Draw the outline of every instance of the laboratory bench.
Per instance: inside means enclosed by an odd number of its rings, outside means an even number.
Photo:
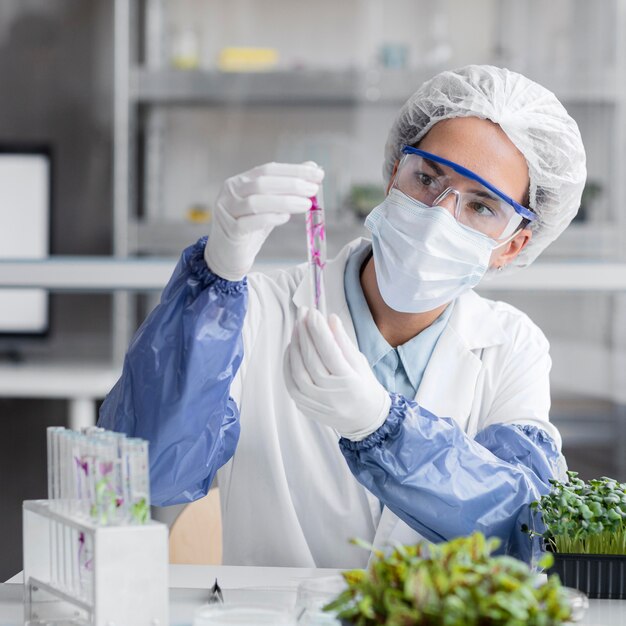
[[[291,606],[295,603],[298,585],[305,580],[337,574],[341,570],[273,567],[227,566],[169,565],[170,606],[170,625],[175,626],[190,626],[194,610],[206,602],[210,588],[217,578],[223,591],[225,602],[242,602]],[[590,600],[588,610],[582,620],[576,623],[582,626],[624,626],[626,622],[626,600]],[[22,576],[20,572],[5,584],[0,585],[0,626],[15,626],[22,624],[23,614],[22,601],[23,595]]]

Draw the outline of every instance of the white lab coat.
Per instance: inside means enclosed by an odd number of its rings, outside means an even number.
[[[414,542],[421,537],[384,507],[352,475],[340,451],[334,431],[301,415],[287,391],[282,374],[284,352],[290,340],[298,306],[309,305],[308,277],[305,264],[269,275],[253,274],[249,276],[249,303],[243,331],[244,359],[230,390],[241,411],[241,435],[233,458],[218,472],[223,523],[223,563],[233,565],[248,565],[349,568],[366,566],[369,553],[348,543],[356,536],[382,548],[391,541]],[[453,418],[470,437],[493,423],[533,424],[542,428],[560,444],[559,432],[549,423],[549,344],[542,333],[524,313],[505,303],[488,300],[471,291],[459,297],[428,364],[415,400],[437,416]],[[328,313],[337,313],[356,344],[356,338],[344,291],[344,268],[351,252],[368,241],[361,239],[350,242],[326,268],[325,275]]]

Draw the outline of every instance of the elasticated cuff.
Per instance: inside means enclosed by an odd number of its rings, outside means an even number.
[[[247,278],[237,281],[230,281],[215,274],[210,270],[205,260],[204,251],[207,243],[208,237],[204,236],[197,241],[194,245],[188,248],[185,252],[186,259],[192,276],[201,284],[202,288],[213,286],[220,291],[230,294],[243,292],[246,288],[247,284]]]
[[[545,430],[534,425],[521,425],[515,424],[514,426],[533,442],[543,447],[548,447],[558,452],[556,444],[554,440]]]
[[[341,438],[339,443],[341,448],[351,451],[369,450],[374,447],[379,446],[389,437],[393,437],[400,429],[401,425],[406,417],[409,406],[405,397],[399,394],[390,393],[391,403],[391,407],[387,419],[377,430],[361,441],[353,441],[343,437]]]

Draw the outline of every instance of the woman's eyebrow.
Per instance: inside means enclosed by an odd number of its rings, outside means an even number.
[[[480,197],[483,197],[488,198],[494,200],[500,200],[500,198],[495,194],[491,192],[484,189],[472,189],[468,191]]]
[[[500,199],[496,194],[489,191],[483,188],[479,189],[472,189],[468,191],[477,195],[477,196],[487,198],[493,200],[499,201]],[[445,176],[444,170],[440,167],[438,163],[429,159],[426,157],[422,157],[427,164],[440,176]]]
[[[424,161],[439,175],[442,176],[446,175],[444,171],[436,162],[429,159],[425,157],[423,157]]]

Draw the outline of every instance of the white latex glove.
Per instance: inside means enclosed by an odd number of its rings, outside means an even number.
[[[388,393],[375,377],[365,357],[350,340],[338,316],[332,314],[327,321],[318,310],[308,310],[304,307],[299,311],[291,342],[286,351],[284,362],[284,374],[288,391],[299,409],[304,415],[322,424],[332,427],[342,436],[354,441],[360,441],[375,431],[385,422],[392,402]]]
[[[241,280],[250,270],[257,254],[273,228],[288,221],[292,214],[306,212],[311,206],[310,198],[317,194],[325,172],[313,162],[298,164],[269,163],[230,178],[225,181],[217,199],[210,236],[205,251],[205,260],[210,270],[222,278],[233,281]]]

